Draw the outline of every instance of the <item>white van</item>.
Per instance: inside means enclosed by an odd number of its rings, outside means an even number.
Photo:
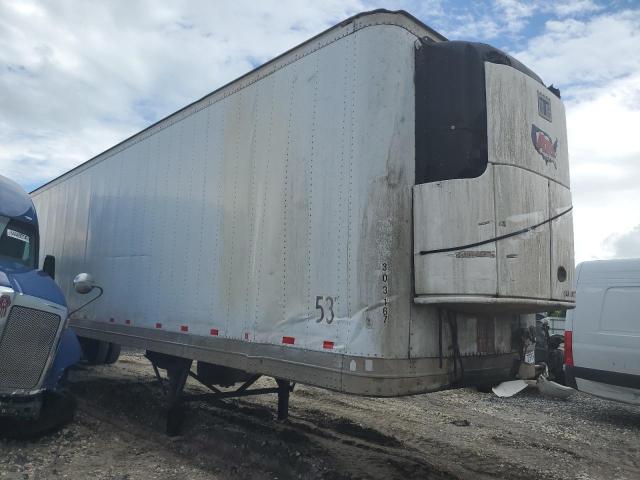
[[[576,271],[577,286],[576,309],[568,312],[565,336],[565,364],[567,383],[582,391],[604,398],[640,405],[640,259],[591,261],[578,264]]]

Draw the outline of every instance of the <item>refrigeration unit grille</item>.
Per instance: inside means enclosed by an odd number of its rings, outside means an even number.
[[[15,389],[33,389],[37,387],[54,345],[61,320],[60,316],[52,313],[20,306],[14,306],[10,312],[3,332],[0,332],[0,390]]]

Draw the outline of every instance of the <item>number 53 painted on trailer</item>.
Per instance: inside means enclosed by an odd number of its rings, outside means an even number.
[[[324,299],[326,307],[328,311],[328,315],[326,316],[326,320],[327,324],[331,324],[336,316],[333,311],[334,301],[334,297],[328,296],[316,296],[316,301],[315,305],[316,309],[319,309],[321,313],[319,318],[315,321],[318,323],[322,322],[323,319],[325,319],[325,308],[321,304],[322,300]]]

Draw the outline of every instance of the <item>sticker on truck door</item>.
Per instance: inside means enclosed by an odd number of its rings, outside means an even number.
[[[25,243],[29,243],[29,236],[13,230],[7,228],[6,232],[8,237],[16,239],[21,241]]]

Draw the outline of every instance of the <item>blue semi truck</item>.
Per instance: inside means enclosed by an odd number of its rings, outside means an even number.
[[[61,385],[68,368],[80,360],[82,353],[78,339],[73,331],[67,328],[68,309],[65,298],[55,281],[55,257],[45,256],[42,268],[39,268],[40,243],[37,214],[30,196],[15,182],[0,175],[0,435],[27,436],[52,428],[70,419],[73,414],[73,401],[62,392]],[[92,290],[90,277],[83,275],[78,278],[77,290],[81,293]]]

